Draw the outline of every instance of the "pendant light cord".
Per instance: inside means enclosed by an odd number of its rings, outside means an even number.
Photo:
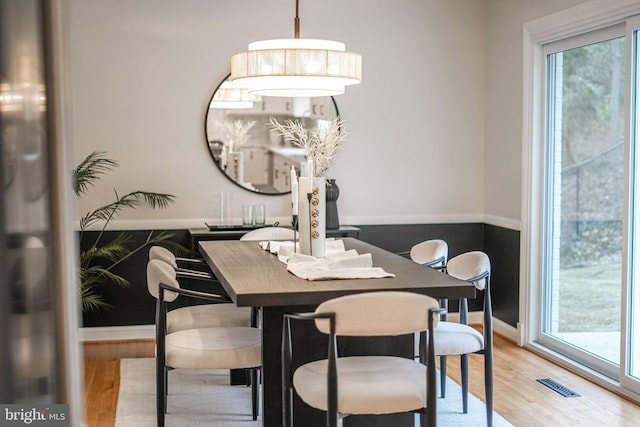
[[[298,39],[299,37],[300,39],[300,29],[299,8],[299,0],[296,0],[296,9],[294,23],[294,38]]]

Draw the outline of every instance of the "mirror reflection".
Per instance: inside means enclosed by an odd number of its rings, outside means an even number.
[[[228,178],[241,187],[257,193],[275,195],[290,192],[290,172],[293,165],[301,175],[305,175],[306,159],[303,149],[286,140],[276,131],[271,130],[269,119],[274,116],[281,124],[286,120],[298,120],[308,129],[320,127],[329,120],[338,116],[337,106],[333,97],[292,98],[252,96],[244,89],[236,86],[228,80],[228,75],[218,86],[210,99],[205,118],[205,133],[208,149],[216,165]]]

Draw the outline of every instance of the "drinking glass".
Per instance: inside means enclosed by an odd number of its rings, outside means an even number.
[[[264,225],[266,220],[266,207],[263,203],[258,205],[253,205],[253,216],[254,224],[260,226]]]
[[[253,210],[254,210],[252,205],[243,205],[242,208],[242,213],[243,225],[253,225],[254,223],[254,214]]]

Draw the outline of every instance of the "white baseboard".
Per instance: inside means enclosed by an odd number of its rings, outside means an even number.
[[[85,327],[79,329],[80,342],[103,341],[137,340],[140,339],[155,339],[155,325],[134,325],[132,326],[93,327]]]
[[[518,342],[518,330],[514,327],[494,317],[493,320],[493,331],[498,334],[512,341],[517,344]],[[470,324],[483,324],[483,312],[469,312],[468,316],[468,320]],[[459,321],[459,317],[458,313],[451,313],[447,316],[449,321]]]

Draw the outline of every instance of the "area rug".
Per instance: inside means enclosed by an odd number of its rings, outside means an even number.
[[[243,386],[229,386],[228,371],[219,370],[203,371],[174,370],[169,373],[169,386],[168,413],[166,417],[166,425],[170,427],[196,427],[200,426],[227,427],[250,427],[263,425],[260,418],[256,421],[251,421],[251,405],[250,388]],[[155,402],[155,359],[151,358],[121,359],[120,372],[120,384],[115,427],[156,427]],[[461,395],[459,385],[448,379],[447,388],[447,398],[438,398],[438,425],[443,426],[486,426],[484,403],[469,394],[469,414],[461,414]],[[511,425],[500,416],[494,413],[494,427],[507,427]]]

